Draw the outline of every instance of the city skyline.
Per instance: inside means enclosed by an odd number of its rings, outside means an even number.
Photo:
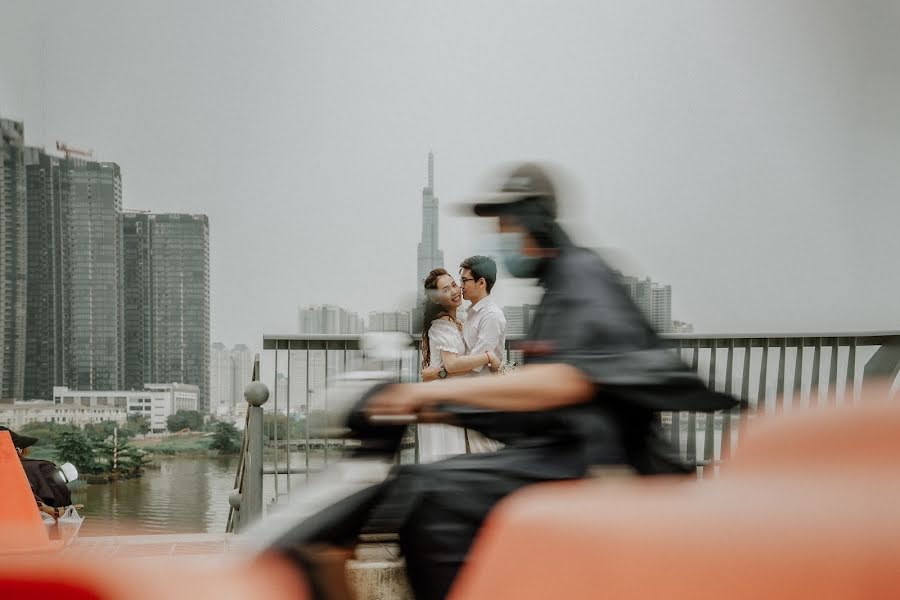
[[[422,156],[431,147],[438,157],[442,209],[483,189],[482,176],[499,163],[520,158],[553,160],[567,168],[581,187],[564,209],[581,244],[616,249],[638,265],[635,271],[673,285],[673,313],[703,332],[879,330],[900,328],[893,300],[900,294],[900,282],[886,275],[900,251],[896,168],[900,87],[890,61],[899,44],[887,24],[896,22],[896,5],[875,2],[869,11],[805,1],[776,7],[730,6],[699,0],[677,7],[658,7],[650,21],[640,7],[607,2],[522,7],[513,14],[500,2],[414,7],[388,1],[377,7],[194,5],[174,24],[166,2],[129,8],[99,1],[79,7],[15,1],[5,6],[0,48],[0,114],[27,123],[28,144],[52,148],[57,138],[94,149],[98,160],[114,159],[123,169],[125,208],[210,214],[212,339],[258,345],[262,334],[293,331],[297,304],[336,303],[359,313],[413,305],[414,247],[422,233],[417,198],[422,178]],[[442,212],[441,243],[448,271],[477,251],[489,224],[450,216]],[[501,306],[529,303],[527,286],[501,277],[495,293]],[[101,62],[66,60],[74,46]],[[267,32],[246,43],[247,30]]]
[[[64,158],[28,144],[26,124],[0,117],[0,247],[5,248],[0,268],[0,402],[50,398],[53,387],[62,386],[81,391],[140,389],[149,383],[171,382],[198,385],[200,411],[208,412],[209,364],[209,226],[206,216],[123,211],[122,171],[116,162],[89,160],[91,153],[72,153],[63,146]]]

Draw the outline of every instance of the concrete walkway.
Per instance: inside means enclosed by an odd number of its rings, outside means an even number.
[[[241,536],[223,533],[204,533],[200,534],[176,534],[125,536],[79,537],[63,551],[63,555],[76,555],[80,558],[110,559],[149,562],[157,564],[175,560],[206,560],[227,555],[239,556],[242,549]],[[356,559],[348,562],[347,576],[349,584],[356,592],[358,600],[402,600],[413,599],[405,575],[404,565],[396,545],[390,543],[368,542],[359,545],[356,550]]]

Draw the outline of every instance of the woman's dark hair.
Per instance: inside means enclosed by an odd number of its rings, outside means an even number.
[[[422,337],[420,344],[422,359],[422,369],[427,368],[430,364],[430,345],[428,339],[428,334],[433,320],[445,315],[447,315],[445,308],[434,301],[438,293],[437,282],[440,276],[449,274],[444,268],[437,268],[430,272],[424,281],[425,295],[423,311]]]

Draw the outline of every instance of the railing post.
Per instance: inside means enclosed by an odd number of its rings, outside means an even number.
[[[241,513],[240,520],[242,528],[261,517],[263,504],[263,410],[262,405],[268,400],[269,391],[266,385],[259,381],[252,381],[245,387],[244,396],[248,404],[248,411],[247,428],[245,434],[248,440],[244,458],[245,468],[244,490],[241,496]]]

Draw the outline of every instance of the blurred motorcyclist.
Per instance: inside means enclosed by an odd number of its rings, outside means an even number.
[[[418,599],[437,599],[446,596],[478,531],[493,506],[504,497],[528,484],[584,477],[592,466],[625,465],[640,474],[685,473],[691,471],[658,432],[658,411],[726,409],[737,404],[733,398],[709,391],[673,351],[665,346],[599,255],[575,246],[557,222],[557,202],[553,182],[543,167],[528,163],[513,169],[496,193],[468,205],[472,214],[497,220],[497,251],[512,276],[538,279],[546,290],[523,348],[526,365],[503,377],[454,378],[432,383],[399,384],[386,387],[369,397],[363,410],[372,418],[414,414],[422,421],[449,422],[469,427],[507,445],[496,453],[457,456],[431,465],[401,465],[373,496],[377,500],[368,522],[398,532],[410,582]],[[446,411],[442,405],[461,405],[471,412]],[[315,533],[318,542],[329,537],[328,530]],[[346,540],[346,521],[339,530]]]

